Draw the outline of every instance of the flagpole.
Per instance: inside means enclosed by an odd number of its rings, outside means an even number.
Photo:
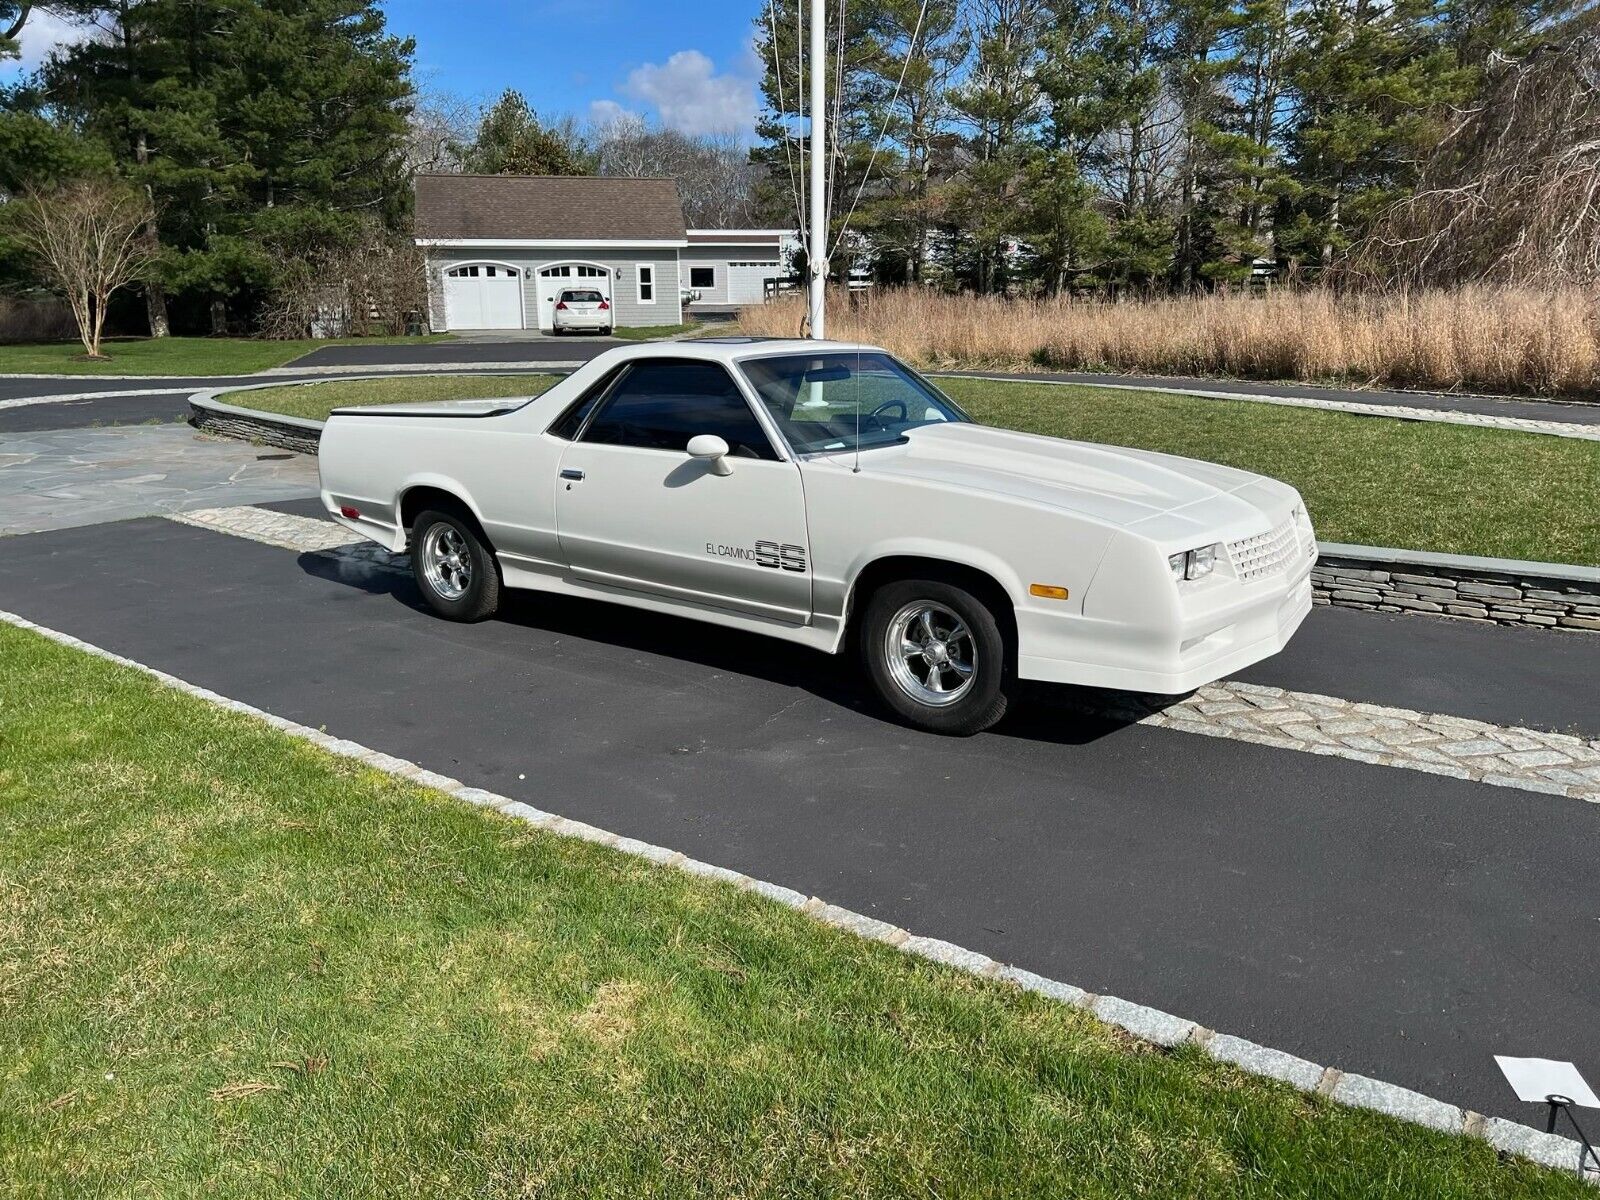
[[[808,263],[809,275],[809,326],[811,339],[824,339],[826,335],[825,290],[828,271],[827,239],[828,227],[825,186],[826,148],[826,87],[827,65],[826,42],[826,0],[811,0],[810,54],[810,149],[811,153],[809,187],[810,226]]]

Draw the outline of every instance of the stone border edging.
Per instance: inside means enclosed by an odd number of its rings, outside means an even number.
[[[1195,1022],[1115,997],[1098,994],[990,959],[987,955],[938,939],[914,935],[891,924],[779,885],[690,858],[681,853],[553,814],[439,774],[413,763],[293,722],[0,609],[0,621],[151,676],[164,685],[224,709],[250,717],[332,753],[480,807],[487,807],[549,833],[602,845],[698,877],[728,883],[788,907],[832,928],[983,978],[998,981],[1082,1009],[1101,1021],[1166,1050],[1190,1043],[1214,1059],[1260,1077],[1282,1082],[1346,1106],[1368,1110],[1447,1133],[1480,1138],[1502,1153],[1575,1174],[1600,1186],[1600,1169],[1587,1167],[1580,1142],[1501,1118],[1479,1114],[1402,1087],[1327,1066],[1204,1027]]]
[[[1482,414],[1331,398],[1279,396],[1204,388],[1073,381],[1006,374],[938,370],[925,372],[932,377],[965,378],[996,382],[1148,392],[1208,399],[1241,401],[1412,421],[1442,423],[1600,442],[1600,425]],[[1439,393],[1418,393],[1430,397]]]
[[[1311,574],[1316,603],[1386,612],[1417,612],[1503,625],[1600,631],[1600,568],[1319,542],[1319,556]]]
[[[245,385],[216,389],[191,396],[189,424],[200,431],[224,437],[272,446],[313,455],[317,453],[324,422],[235,406],[217,399],[219,395],[241,391],[258,390],[261,385]],[[264,386],[294,386],[288,383],[275,383]]]

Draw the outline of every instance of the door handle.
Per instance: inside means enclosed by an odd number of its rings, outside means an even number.
[[[585,473],[582,469],[569,468],[565,468],[560,471],[560,478],[572,481],[582,481],[585,477]]]

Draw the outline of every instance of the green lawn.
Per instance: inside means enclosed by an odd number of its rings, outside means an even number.
[[[83,352],[80,342],[0,344],[0,373],[48,373],[70,375],[220,375],[243,374],[283,365],[318,348],[333,345],[416,344],[448,340],[450,335],[428,335],[415,337],[274,341],[261,339],[172,337],[161,339],[121,339],[102,342],[102,352],[110,357],[105,361],[76,361]]]
[[[1600,562],[1600,443],[1431,422],[1409,422],[1264,404],[1065,385],[1002,383],[946,377],[936,381],[980,421],[1038,433],[1171,452],[1257,471],[1290,482],[1304,494],[1321,539],[1332,541],[1590,565]]]
[[[219,400],[249,408],[316,420],[325,420],[334,407],[538,395],[562,378],[554,375],[399,376],[386,379],[321,382],[256,389],[224,394]]]
[[[138,673],[0,625],[0,1059],[5,1065],[0,1170],[6,1196],[336,1197],[711,1196],[1591,1197],[1578,1179],[1498,1160],[1488,1145],[1392,1122],[1252,1079],[1188,1049],[1171,1055],[1137,1045],[1074,1010],[828,930],[770,902],[590,845],[559,839],[315,750],[263,725],[161,687]]]
[[[615,327],[612,332],[613,336],[624,339],[642,341],[668,337],[697,329],[700,325],[696,322],[643,327]]]

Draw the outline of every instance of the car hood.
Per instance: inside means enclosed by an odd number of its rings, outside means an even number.
[[[962,489],[1006,495],[1023,502],[1065,509],[1119,527],[1143,526],[1140,531],[1154,537],[1182,536],[1188,527],[1215,529],[1219,524],[1254,531],[1284,519],[1299,497],[1292,487],[1250,472],[1177,456],[1020,433],[969,423],[940,423],[909,430],[903,445],[863,453],[861,469]],[[853,456],[835,455],[834,461],[853,461]]]

